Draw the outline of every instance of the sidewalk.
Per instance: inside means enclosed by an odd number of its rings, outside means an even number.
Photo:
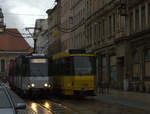
[[[135,108],[142,109],[146,111],[149,111],[150,113],[150,94],[146,93],[132,92],[123,91],[115,90],[110,90],[110,94],[108,95],[101,95],[101,94],[97,96],[94,97],[95,99],[100,100],[104,102],[112,103],[116,103],[122,105],[126,105],[126,106]]]

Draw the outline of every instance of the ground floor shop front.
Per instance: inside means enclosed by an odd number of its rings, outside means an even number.
[[[116,89],[128,91],[133,91],[150,92],[150,45],[150,40],[148,34],[147,36],[137,37],[135,38],[133,37],[126,40],[120,41],[122,42],[113,43],[110,45],[94,50],[97,56],[97,80],[98,86],[102,86],[100,85],[104,83],[104,85],[108,86],[114,89]]]

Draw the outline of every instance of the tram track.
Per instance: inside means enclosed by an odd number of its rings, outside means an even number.
[[[41,100],[37,101],[29,101],[28,103],[31,109],[35,112],[37,113],[35,114],[44,114],[39,112],[46,112],[46,114],[80,114],[80,112],[71,108],[60,103],[56,102],[52,100],[53,101],[47,100]],[[34,109],[36,107],[39,109]],[[31,106],[34,105],[36,106]]]

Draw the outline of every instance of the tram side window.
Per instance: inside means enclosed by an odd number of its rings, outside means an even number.
[[[29,65],[28,61],[24,60],[23,61],[21,68],[22,72],[21,70],[22,76],[27,77],[25,76],[29,76]]]
[[[24,63],[22,66],[22,76],[27,76],[27,64]]]
[[[65,63],[65,59],[63,59],[65,58],[61,59],[61,74],[64,75],[65,75],[65,65],[64,67]]]
[[[56,62],[54,70],[57,76],[58,74],[60,76],[65,74],[65,69],[64,71],[65,68],[64,63],[64,59],[60,59],[56,60]]]
[[[3,58],[1,61],[1,72],[5,72],[5,60]]]
[[[54,71],[53,72],[54,67],[53,69],[54,65],[52,64],[54,64],[52,60],[47,60],[49,61],[48,64],[48,75],[51,76],[52,76]]]
[[[54,73],[55,75],[59,75],[59,61],[57,59],[54,64]]]
[[[51,64],[52,66],[52,75],[55,76],[56,74],[55,70],[56,64],[54,60]],[[49,68],[50,68],[50,67],[49,66]]]
[[[73,71],[72,68],[72,59],[68,57],[66,58],[62,58],[54,61],[56,62],[53,62],[53,74],[58,76],[63,75],[72,75],[73,74],[72,71]]]
[[[72,75],[73,74],[72,63],[72,58],[70,57],[66,58],[64,60],[64,66],[63,64],[64,68],[63,66],[64,70],[64,75]]]
[[[56,61],[53,61],[52,64],[52,75],[56,76],[57,75],[56,72]]]
[[[19,65],[17,63],[16,66],[15,74],[18,76],[20,72]]]
[[[58,61],[58,75],[62,75],[62,62],[60,58]]]

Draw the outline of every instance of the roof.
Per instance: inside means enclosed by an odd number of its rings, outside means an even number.
[[[0,33],[0,51],[13,51],[11,52],[15,51],[24,52],[29,52],[30,49],[31,51],[31,47],[29,45],[17,29],[12,29],[8,28],[7,30],[6,28],[6,31],[2,33]]]

